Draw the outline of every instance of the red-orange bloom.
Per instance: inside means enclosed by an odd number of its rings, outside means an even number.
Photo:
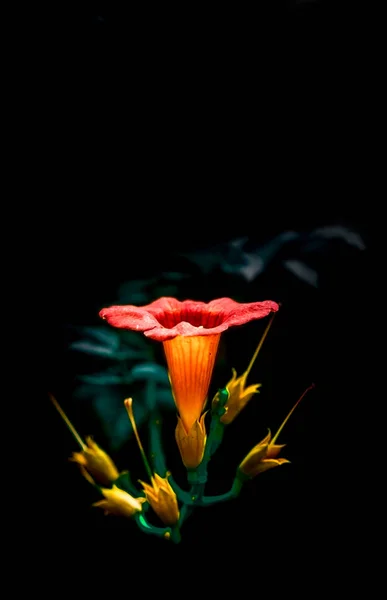
[[[186,300],[182,302],[170,297],[163,297],[145,306],[137,307],[132,305],[108,307],[100,311],[100,316],[113,326],[120,328],[141,331],[149,338],[163,342],[174,398],[183,423],[188,433],[195,422],[200,418],[207,396],[221,333],[230,327],[244,324],[263,317],[278,310],[278,304],[272,301],[248,303],[239,303],[229,298],[222,298],[206,303],[198,301]]]

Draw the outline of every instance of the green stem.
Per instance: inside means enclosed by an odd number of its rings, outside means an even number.
[[[181,540],[180,528],[179,523],[175,526],[171,528],[171,534],[170,538],[173,543],[179,543]]]
[[[206,457],[208,462],[222,442],[225,428],[225,426],[220,420],[221,415],[213,415],[211,423],[207,456]]]
[[[190,515],[193,511],[196,506],[200,505],[200,501],[204,490],[204,484],[196,483],[191,486],[189,493],[184,492],[186,499],[180,512],[180,516],[178,525],[180,529],[184,522]]]
[[[223,440],[225,426],[221,421],[221,417],[225,414],[226,410],[225,407],[229,398],[229,392],[227,388],[219,389],[212,403],[212,407],[211,414],[212,416],[210,430],[208,441],[206,448],[205,457],[208,461],[215,452]]]
[[[159,411],[155,409],[151,413],[149,419],[149,433],[150,455],[154,472],[158,473],[161,477],[165,477],[167,473],[167,469],[164,452],[163,451],[161,437],[161,430],[162,420]]]
[[[184,491],[175,481],[172,475],[170,475],[168,479],[168,480],[178,499],[182,504],[191,504],[191,496],[190,492]]]
[[[151,412],[155,409],[156,405],[156,395],[157,387],[155,381],[151,379],[147,379],[145,385],[145,402],[149,412]]]
[[[207,470],[207,464],[203,459],[202,463],[194,470],[187,470],[187,477],[188,481],[191,485],[189,496],[190,496],[188,504],[192,506],[200,504],[201,499],[203,496],[208,475]]]
[[[158,537],[172,537],[172,531],[170,527],[164,528],[157,527],[149,524],[142,512],[138,512],[134,517],[134,519],[138,527],[145,533],[157,536]]]
[[[162,477],[165,477],[167,473],[167,468],[161,440],[161,431],[162,421],[161,416],[156,404],[157,387],[155,381],[151,380],[147,380],[145,388],[145,401],[150,414],[149,417],[149,434],[150,454],[154,473],[155,472]]]
[[[207,506],[218,503],[228,501],[234,499],[239,496],[243,486],[243,482],[239,477],[235,477],[230,491],[220,495],[203,497],[200,503],[201,506]]]
[[[192,505],[187,504],[183,504],[183,505],[180,511],[180,515],[178,524],[179,528],[181,528],[185,520],[189,517],[193,510],[193,509]]]
[[[168,527],[162,528],[149,524],[145,517],[142,513],[138,513],[133,517],[136,523],[140,530],[147,534],[154,535],[161,538],[170,539],[174,543],[178,543],[181,541],[181,537],[179,528],[178,524],[173,527]]]

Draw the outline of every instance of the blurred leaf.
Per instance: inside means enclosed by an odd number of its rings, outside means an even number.
[[[126,373],[122,373],[120,365],[118,365],[112,369],[112,368],[92,374],[80,375],[78,377],[80,381],[91,384],[102,385],[127,385],[137,381],[141,381],[145,382],[151,380],[160,385],[170,387],[169,377],[166,368],[153,362],[145,362],[135,366]]]
[[[130,439],[133,433],[132,427],[125,410],[125,414],[118,414],[114,423],[109,428],[108,434],[111,442],[112,450],[118,450],[126,441]],[[145,419],[136,418],[136,421],[139,427],[140,423]]]
[[[145,381],[150,379],[161,385],[171,386],[170,385],[167,369],[161,366],[156,363],[149,362],[147,363],[142,363],[132,368],[130,372],[133,381]]]
[[[150,303],[155,297],[168,296],[175,296],[178,292],[178,287],[172,282],[177,282],[190,276],[182,273],[172,271],[166,272],[161,275],[148,280],[135,280],[123,283],[119,288],[118,293],[119,302],[141,306]]]
[[[94,386],[87,384],[83,384],[78,386],[77,386],[75,390],[74,391],[74,396],[76,399],[83,400],[90,399],[94,396],[95,392],[96,394]]]
[[[204,273],[209,273],[216,268],[220,268],[224,272],[228,274],[235,274],[243,276],[247,281],[251,281],[266,268],[269,263],[281,248],[286,244],[299,238],[300,234],[292,231],[288,231],[280,234],[265,245],[247,251],[246,249],[249,239],[248,237],[234,239],[228,242],[214,246],[203,251],[196,252],[182,255],[201,267]]]
[[[70,344],[69,347],[72,350],[96,356],[118,360],[118,361],[131,359],[134,360],[138,360],[142,358],[146,358],[149,356],[149,352],[142,350],[126,348],[114,350],[114,349],[95,344],[92,342],[84,340],[80,340]]]
[[[79,386],[77,386],[74,392],[74,397],[80,400],[85,400],[93,402],[93,399],[102,395],[108,399],[113,398],[121,398],[122,403],[125,396],[122,392],[122,390],[118,390],[116,386],[100,386],[99,384],[82,382]]]
[[[250,257],[258,255],[262,261],[263,268],[266,268],[268,265],[283,248],[291,243],[300,240],[301,234],[297,232],[293,231],[285,231],[277,236],[267,243],[255,249],[251,253],[247,252],[247,256]]]
[[[287,258],[282,262],[285,268],[303,281],[314,287],[318,286],[319,278],[319,274],[323,268],[329,256],[338,256],[338,247],[346,248],[352,251],[364,250],[366,246],[361,236],[357,233],[345,227],[336,225],[332,225],[313,230],[306,234],[302,235],[298,244],[292,247],[291,254],[293,258]]]
[[[120,331],[118,329],[122,344],[131,347],[139,348],[145,350],[151,354],[153,346],[149,339],[145,338],[145,336],[140,332],[121,329]]]
[[[112,349],[117,349],[120,343],[120,339],[118,331],[112,328],[103,326],[97,326],[93,327],[85,327],[77,328],[77,331],[85,337],[89,337],[101,343],[101,345],[108,347]]]
[[[208,274],[210,273],[221,264],[223,259],[222,248],[221,246],[215,246],[207,250],[190,253],[182,253],[181,256],[186,258],[189,261],[197,265],[204,274]]]
[[[111,446],[113,450],[117,450],[132,436],[133,432],[123,401],[123,396],[121,392],[112,393],[110,389],[108,392],[102,392],[94,397],[92,401],[94,410],[100,421],[105,434],[111,442]],[[141,402],[134,402],[133,407],[136,423],[139,428],[144,421],[148,413]]]
[[[242,275],[248,282],[252,281],[267,268],[268,265],[284,245],[297,239],[300,235],[292,231],[287,231],[273,238],[270,242],[250,251],[246,251],[245,248],[248,242],[248,238],[243,238],[232,240],[229,244],[229,251],[220,267],[226,273]]]
[[[167,280],[174,281],[180,281],[184,279],[186,279],[190,277],[187,273],[183,273],[172,271],[171,272],[167,272],[163,273],[163,277]]]
[[[113,328],[109,329],[102,327],[86,327],[82,328],[77,328],[77,332],[85,338],[73,341],[68,346],[72,350],[100,357],[115,359],[119,361],[124,360],[136,360],[151,357],[153,351],[151,345],[144,338],[144,336],[136,332],[122,330]]]
[[[176,285],[168,284],[163,284],[155,287],[153,291],[155,297],[161,297],[165,296],[174,297],[178,294],[178,288]]]
[[[143,383],[136,392],[133,407],[136,423],[139,428],[146,423],[150,416],[149,409],[144,400],[145,382],[153,374],[157,383],[155,398],[156,406],[163,410],[176,410],[166,370],[162,367],[149,363],[145,363],[138,368],[133,368],[134,374],[122,375],[110,372],[98,373],[80,378],[82,382],[75,390],[74,397],[90,403],[95,417],[99,423],[104,434],[109,440],[112,450],[119,450],[124,443],[129,440],[133,433],[124,405],[124,399],[134,392],[129,387],[136,380]]]
[[[102,423],[110,428],[115,423],[118,417],[122,414],[126,414],[125,406],[124,405],[122,395],[106,389],[101,391],[93,397],[92,401],[94,410],[101,419]]]
[[[104,434],[109,440],[112,450],[117,450],[134,434],[124,405],[125,393],[119,388],[106,386],[106,387],[87,385],[82,385],[75,391],[75,397],[79,399],[86,399],[91,403],[93,412],[99,423]],[[138,400],[133,403],[134,414],[138,428],[147,419],[148,412],[142,401]]]
[[[175,403],[173,397],[171,389],[158,389],[157,391],[156,398],[157,406],[170,410],[171,409],[176,409]]]
[[[119,304],[129,304],[137,306],[141,306],[146,305],[150,302],[149,293],[141,292],[135,292],[137,293],[125,294],[119,294]]]
[[[327,226],[314,230],[311,235],[320,237],[328,239],[334,239],[334,238],[343,240],[346,243],[359,249],[360,250],[364,250],[366,246],[364,241],[360,234],[346,227],[341,226],[337,225],[330,225],[332,226]]]
[[[118,289],[118,293],[119,303],[127,304],[142,305],[150,303],[150,295],[149,288],[157,282],[157,278],[152,278],[148,280],[133,280],[122,283]]]
[[[302,280],[317,288],[318,282],[318,276],[317,272],[313,269],[309,267],[302,262],[297,260],[288,260],[283,263],[286,268]]]
[[[80,340],[75,342],[70,343],[69,348],[73,350],[90,354],[98,356],[109,357],[114,356],[115,350],[111,348],[99,345],[93,342],[84,340]]]
[[[348,228],[333,224],[307,232],[285,231],[276,236],[268,242],[259,246],[252,244],[248,237],[234,239],[228,242],[214,246],[205,250],[182,255],[199,266],[204,273],[208,274],[215,269],[219,269],[225,273],[243,277],[246,281],[250,282],[267,269],[274,260],[281,261],[285,267],[300,279],[315,287],[318,283],[319,267],[305,264],[304,257],[308,254],[308,262],[312,253],[321,258],[331,251],[337,252],[337,246],[332,244],[334,240],[362,251],[365,247],[364,241],[358,233]]]
[[[85,383],[99,385],[126,385],[131,383],[133,379],[130,374],[116,374],[108,372],[98,372],[98,373],[87,375],[79,375],[78,378],[81,381]]]

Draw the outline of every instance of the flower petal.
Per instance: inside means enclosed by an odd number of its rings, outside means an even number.
[[[270,459],[276,458],[282,449],[283,448],[287,445],[286,444],[280,445],[275,444],[271,445],[269,443],[269,450],[268,448],[267,458]]]
[[[90,435],[85,438],[86,443],[89,448],[89,449],[97,451],[101,449],[99,447],[97,444]]]
[[[93,478],[89,472],[87,471],[85,467],[81,466],[80,465],[80,470],[82,475],[90,484],[95,485],[95,482]]]
[[[268,433],[265,437],[259,444],[269,444],[271,437],[271,432],[269,428]]]
[[[198,327],[183,321],[171,328],[167,328],[160,326],[154,327],[154,328],[144,332],[145,336],[157,341],[164,341],[172,339],[178,336],[190,337],[197,336],[207,336],[221,333],[229,327],[225,324],[222,324],[216,327],[210,328],[205,328],[201,326]]]
[[[178,423],[175,432],[176,443],[177,443],[183,462],[186,468],[193,469],[197,467],[201,462],[203,458],[206,441],[205,418],[205,414],[201,417],[200,422],[196,420],[187,434],[187,432],[181,419],[178,417]]]
[[[69,461],[79,463],[77,464],[85,466],[87,465],[87,461],[85,456],[83,452],[73,452],[71,458],[70,456]]]
[[[111,489],[101,488],[101,491],[105,498],[105,499],[93,504],[93,506],[104,508],[105,512],[119,516],[127,517],[131,518],[135,513],[141,511],[144,500],[143,498],[135,498],[123,490],[114,485]]]
[[[256,467],[252,476],[255,476],[259,474],[268,470],[286,463],[290,463],[290,461],[286,459],[282,458],[278,459],[265,459],[261,461],[260,462]]]
[[[139,480],[139,482],[142,486],[144,490],[147,497],[148,502],[152,503],[150,504],[157,503],[157,497],[158,489],[153,486],[146,483],[141,480]]]
[[[230,397],[226,404],[227,411],[220,419],[223,424],[230,424],[234,420],[248,403],[254,394],[260,393],[259,387],[260,388],[262,384],[253,384],[245,388],[241,387],[236,379],[236,386],[233,387],[230,383],[226,386],[230,392]]]
[[[171,493],[161,488],[159,492],[159,501],[157,513],[165,525],[172,526],[176,524],[179,518],[179,511],[176,496],[174,492]]]
[[[239,465],[239,469],[244,473],[251,476],[254,473],[257,466],[266,455],[268,448],[267,444],[259,444],[250,451]]]
[[[153,328],[159,326],[158,321],[144,308],[129,305],[127,306],[113,306],[103,309],[99,312],[99,316],[107,321],[111,325],[118,328],[141,331],[145,331]]]
[[[200,301],[186,300],[181,302],[171,297],[163,297],[147,305],[139,307],[133,305],[113,306],[101,310],[99,314],[113,326],[120,328],[142,331],[150,338],[160,341],[171,339],[179,335],[188,336],[220,334],[231,326],[244,324],[254,319],[260,319],[279,308],[278,304],[272,301],[267,301],[251,303],[239,303],[229,298],[222,298],[206,303]]]
[[[223,323],[228,325],[227,327],[244,324],[252,320],[260,319],[266,316],[271,312],[275,312],[279,310],[279,305],[275,302],[271,301],[267,301],[248,303],[240,303],[235,301],[230,298],[221,298],[210,302],[207,308],[212,308],[221,309],[223,313]]]

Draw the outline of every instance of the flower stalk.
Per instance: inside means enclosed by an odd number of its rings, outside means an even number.
[[[132,403],[133,402],[132,398],[124,399],[124,404],[128,414],[136,439],[143,461],[148,476],[151,481],[152,478],[152,470],[149,463],[141,442],[134,417]]]
[[[84,442],[67,416],[59,404],[54,396],[49,392],[49,397],[52,403],[53,404],[65,423],[82,450],[85,450],[86,446],[85,442]]]

